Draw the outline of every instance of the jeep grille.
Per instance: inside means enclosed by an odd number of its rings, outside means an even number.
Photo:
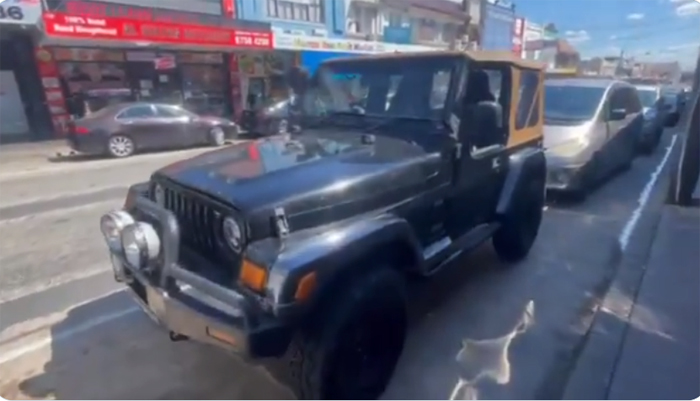
[[[199,197],[195,194],[174,187],[168,183],[160,181],[157,183],[163,188],[164,196],[164,207],[174,213],[180,226],[181,241],[183,245],[213,263],[237,261],[239,255],[235,255],[231,249],[224,244],[222,225],[225,214],[219,211],[206,199]],[[151,188],[151,199],[154,199],[153,188]]]

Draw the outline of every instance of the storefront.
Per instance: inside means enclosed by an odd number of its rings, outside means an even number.
[[[484,5],[482,13],[482,36],[481,47],[483,50],[500,51],[513,51],[515,46],[515,37],[514,33],[516,24],[515,9],[513,3],[503,0],[488,0]],[[522,22],[520,28],[522,31]]]
[[[37,23],[41,15],[41,4],[39,0],[31,1],[5,0],[0,5],[0,65],[0,142],[15,142],[41,139],[51,134],[50,120],[45,107],[42,88],[37,78],[37,68],[33,55],[34,43],[38,36]]]
[[[327,59],[360,55],[393,52],[399,53],[403,52],[436,51],[440,48],[417,45],[378,42],[333,38],[323,38],[307,36],[299,36],[283,34],[275,34],[274,41],[274,49],[281,49],[299,53],[299,63],[310,72],[313,73],[320,63]]]
[[[197,113],[229,117],[233,115],[240,92],[240,85],[229,72],[238,52],[271,53],[273,44],[270,27],[267,23],[233,20],[223,16],[82,0],[47,0],[47,9],[42,16],[45,32],[41,48],[37,53],[42,78],[57,127],[71,115],[80,116],[93,112],[110,103],[141,100],[180,104]]]

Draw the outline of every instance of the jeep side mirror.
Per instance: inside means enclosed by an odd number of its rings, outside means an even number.
[[[612,121],[618,121],[623,120],[626,118],[627,114],[626,110],[621,108],[619,109],[612,109],[610,112],[610,116],[609,120]]]

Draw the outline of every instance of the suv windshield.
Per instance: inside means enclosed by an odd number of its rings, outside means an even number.
[[[656,89],[638,89],[639,96],[641,103],[644,108],[653,107],[657,100],[658,95]]]
[[[361,116],[439,120],[444,120],[448,91],[454,68],[463,60],[455,57],[442,57],[430,56],[408,60],[404,57],[398,56],[394,58],[358,58],[324,64],[317,71],[304,97],[302,105],[306,116],[323,116],[337,114],[352,114]]]
[[[555,121],[578,122],[591,119],[597,110],[606,89],[599,87],[573,86],[559,85],[545,85],[545,106],[544,115],[546,124]]]

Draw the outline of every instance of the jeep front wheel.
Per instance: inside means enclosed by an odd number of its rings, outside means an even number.
[[[494,235],[492,241],[495,250],[500,259],[505,262],[512,263],[517,262],[525,258],[528,254],[533,245],[538,234],[543,214],[545,198],[544,190],[539,189],[539,183],[532,185],[528,198],[523,199],[524,203],[518,207],[516,212],[510,214],[502,220],[501,226]]]
[[[377,399],[384,391],[393,374],[394,369],[402,352],[407,329],[407,298],[405,292],[403,277],[395,270],[387,268],[378,268],[334,289],[334,294],[324,302],[325,306],[310,318],[310,323],[290,346],[287,377],[288,384],[299,399]]]

